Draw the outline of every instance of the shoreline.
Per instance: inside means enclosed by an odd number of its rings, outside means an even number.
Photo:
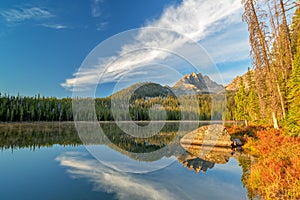
[[[228,123],[230,124],[234,123],[240,125],[244,125],[244,121],[224,120],[226,121],[218,120],[202,120],[196,121],[189,120],[191,121],[172,120],[167,120],[165,121],[117,121],[120,123],[128,123],[132,122],[137,123],[151,123],[149,122],[156,123],[205,123],[218,124],[222,123],[224,124]],[[0,121],[0,124],[42,124],[61,123],[74,123],[86,122],[90,123],[95,121],[18,121],[8,122]],[[100,123],[117,123],[114,121],[97,121]]]

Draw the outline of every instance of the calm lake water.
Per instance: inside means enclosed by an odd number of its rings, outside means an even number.
[[[247,191],[241,182],[242,170],[237,160],[243,154],[225,151],[221,154],[212,152],[210,161],[204,160],[184,150],[178,142],[184,133],[177,133],[178,125],[171,123],[165,127],[160,134],[147,139],[143,139],[125,135],[112,123],[100,124],[110,142],[101,144],[100,140],[95,140],[95,143],[83,145],[72,123],[43,123],[41,124],[0,124],[0,144],[2,149],[0,155],[0,200],[13,199],[19,200],[48,199],[171,199],[247,199]],[[138,166],[137,173],[125,172],[131,166]],[[95,158],[89,151],[96,149],[100,157]],[[159,156],[151,153],[167,148]],[[154,170],[144,167],[148,165],[158,167]],[[147,173],[140,173],[142,169],[146,169]],[[140,156],[146,154],[151,156]],[[214,159],[219,163],[214,163]]]

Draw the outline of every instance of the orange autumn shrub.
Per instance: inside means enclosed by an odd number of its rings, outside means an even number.
[[[274,130],[263,130],[257,132],[256,135],[258,139],[255,142],[251,141],[251,145],[256,145],[253,147],[259,155],[256,162],[250,167],[250,173],[245,181],[250,191],[255,191],[265,199],[300,199],[300,138],[296,138],[288,136],[284,136],[280,131]]]
[[[236,136],[243,136],[241,137],[247,136],[254,137],[256,132],[262,130],[266,129],[266,127],[260,126],[256,126],[252,125],[248,126],[232,125],[234,126],[226,126],[226,128],[229,133],[230,134]]]

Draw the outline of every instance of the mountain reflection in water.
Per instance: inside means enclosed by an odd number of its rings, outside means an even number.
[[[162,159],[164,157],[169,158],[173,156],[185,167],[197,172],[204,171],[213,168],[215,163],[223,164],[227,162],[232,155],[233,151],[227,148],[213,148],[204,159],[197,156],[197,153],[190,150],[199,148],[190,144],[188,152],[180,143],[180,139],[191,130],[178,132],[178,123],[166,123],[161,132],[148,138],[139,138],[126,134],[120,130],[116,124],[112,123],[99,123],[110,143],[101,142],[101,139],[96,141],[93,145],[105,145],[114,150],[134,160],[147,162],[151,162]],[[73,123],[69,122],[65,123],[24,123],[0,124],[0,146],[2,150],[9,149],[29,148],[34,150],[41,147],[50,147],[55,144],[73,146],[83,145],[83,144],[77,133],[76,129]],[[151,156],[145,157],[142,153],[151,153]]]

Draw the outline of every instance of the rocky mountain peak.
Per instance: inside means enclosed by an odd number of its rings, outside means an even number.
[[[206,93],[217,93],[224,90],[224,87],[211,80],[208,76],[204,76],[200,73],[196,74],[197,73],[193,72],[189,75],[186,75],[179,80],[172,88],[177,94],[177,95],[192,94],[199,93],[197,94]]]
[[[194,72],[192,72],[191,76],[193,77],[197,77],[197,74]]]

